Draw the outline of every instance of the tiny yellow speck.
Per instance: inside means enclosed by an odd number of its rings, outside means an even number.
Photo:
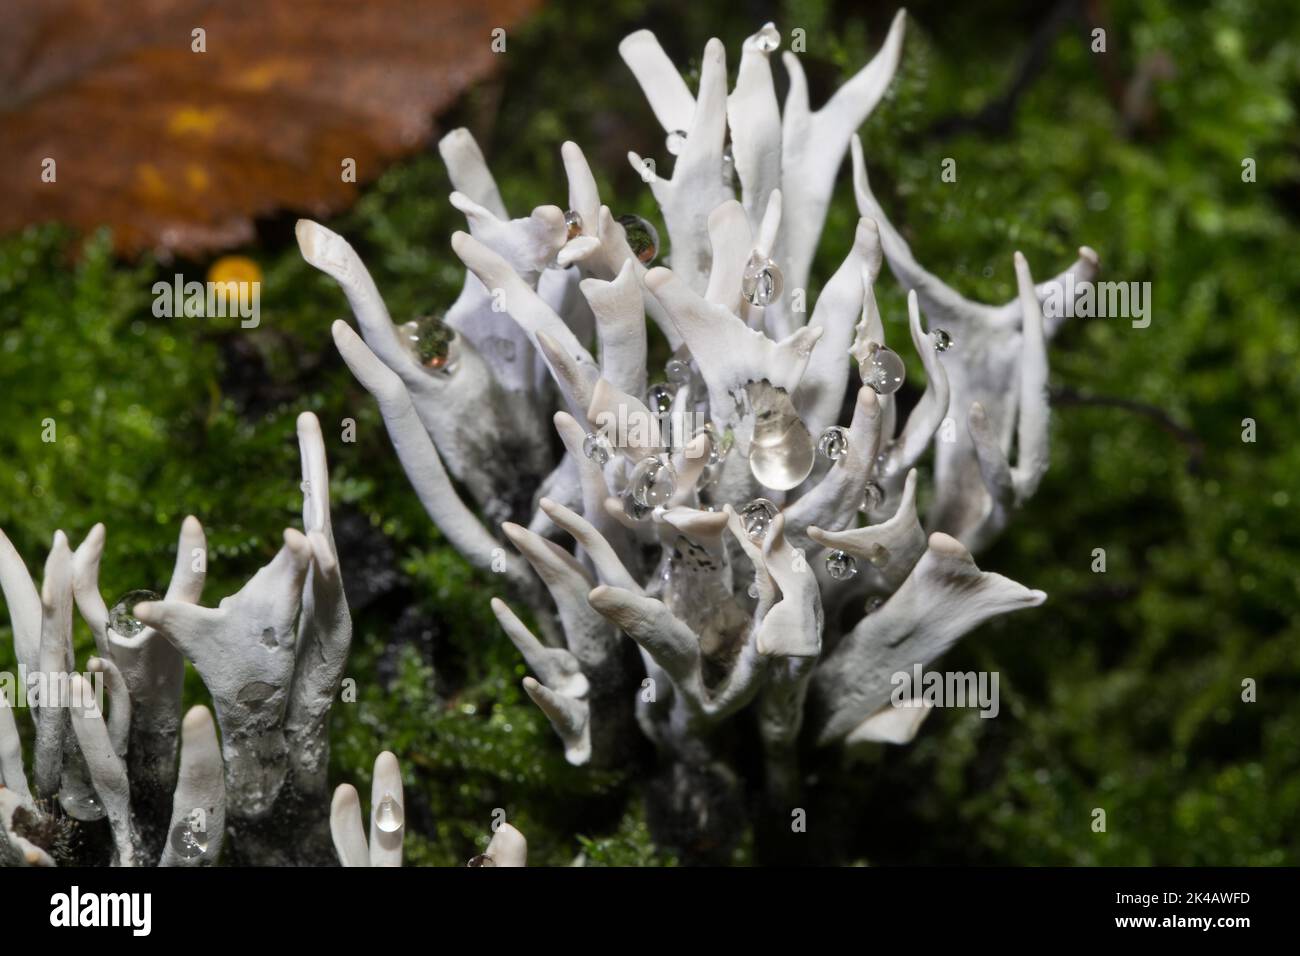
[[[211,264],[207,276],[208,282],[221,283],[231,282],[244,283],[261,282],[262,272],[258,263],[249,257],[236,255],[222,256]]]
[[[204,137],[212,137],[221,118],[222,109],[207,109],[191,106],[183,106],[176,110],[168,120],[168,131],[170,135],[177,137],[193,134]]]
[[[157,167],[151,164],[146,163],[136,166],[136,180],[141,192],[147,197],[155,199],[166,197],[169,193],[167,185]]]

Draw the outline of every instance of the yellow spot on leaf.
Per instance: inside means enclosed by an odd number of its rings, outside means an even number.
[[[167,197],[170,191],[159,170],[153,164],[145,163],[136,166],[136,182],[140,193],[147,198],[154,199],[161,199]]]
[[[177,109],[168,120],[168,133],[177,138],[189,135],[195,135],[209,139],[213,134],[220,120],[222,111],[218,109],[205,109],[197,107],[188,106]]]
[[[203,192],[208,188],[209,182],[209,177],[207,172],[203,167],[196,164],[189,164],[186,168],[186,182],[191,191],[198,192]]]
[[[284,75],[286,71],[277,63],[261,63],[239,73],[234,79],[232,84],[235,88],[247,91],[264,91]]]

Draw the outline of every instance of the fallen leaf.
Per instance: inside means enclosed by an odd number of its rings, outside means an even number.
[[[197,255],[245,242],[253,237],[253,217],[287,207],[321,217],[345,207],[385,163],[427,145],[434,115],[509,54],[493,51],[494,30],[508,30],[541,0],[302,0],[9,0],[0,34],[0,160],[4,165],[0,201],[0,233],[55,219],[85,230],[109,225],[121,252]],[[347,181],[347,161],[355,163],[355,182]]]

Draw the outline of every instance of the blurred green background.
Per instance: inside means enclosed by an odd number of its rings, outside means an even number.
[[[874,189],[924,264],[969,296],[994,303],[1013,297],[1012,250],[1023,250],[1040,280],[1064,267],[1084,242],[1100,252],[1104,278],[1152,283],[1151,327],[1104,319],[1070,320],[1051,348],[1054,411],[1051,473],[981,565],[1049,593],[1046,606],[987,624],[946,657],[945,668],[1000,671],[1002,715],[939,710],[910,747],[816,754],[806,768],[810,832],[830,833],[826,862],[1070,864],[1300,864],[1300,482],[1294,411],[1300,404],[1299,138],[1294,105],[1300,84],[1300,8],[1290,2],[1160,2],[912,4],[899,78],[862,131]],[[109,525],[102,577],[105,595],[166,584],[181,518],[199,515],[212,545],[206,603],[236,590],[300,518],[295,415],[314,409],[325,427],[338,532],[357,629],[347,675],[359,681],[359,702],[334,708],[334,777],[367,791],[374,754],[387,747],[401,757],[408,787],[408,863],[460,864],[483,847],[497,806],[528,835],[532,863],[674,863],[650,844],[633,776],[574,769],[518,684],[526,671],[487,608],[494,584],[447,548],[407,487],[374,405],[341,365],[327,330],[348,308],[334,284],[301,262],[287,217],[264,223],[250,255],[264,271],[261,327],[246,332],[233,320],[155,320],[150,285],[179,271],[201,280],[209,263],[117,262],[104,235],[81,241],[52,225],[0,240],[1,525],[38,575],[55,528],[79,542],[96,520]],[[584,146],[609,205],[662,222],[625,152],[663,157],[662,136],[615,47],[625,33],[649,25],[688,72],[713,34],[726,41],[733,76],[740,42],[767,20],[807,31],[806,65],[816,105],[875,53],[895,8],[878,3],[658,4],[612,0],[598,6],[558,1],[511,35],[501,75],[469,93],[441,124],[475,131],[513,215],[567,196],[558,145],[568,137]],[[451,303],[464,275],[447,242],[463,223],[445,199],[451,187],[433,147],[370,184],[356,208],[329,224],[356,244],[398,320]],[[813,275],[827,278],[849,247],[857,214],[844,169]],[[902,332],[905,293],[887,276],[877,290],[883,314]],[[357,443],[339,441],[343,418],[357,420]],[[957,160],[958,182],[939,180],[944,157]],[[14,666],[6,616],[0,667]],[[57,419],[58,442],[41,442],[44,418]],[[1106,53],[1091,52],[1093,27],[1106,29]],[[1092,573],[1093,549],[1106,549],[1107,572]],[[1092,832],[1093,808],[1106,809],[1107,832]],[[1242,702],[1243,679],[1257,682],[1257,703]],[[1255,159],[1257,182],[1242,182],[1243,159]],[[1245,418],[1256,422],[1256,441],[1242,442]]]

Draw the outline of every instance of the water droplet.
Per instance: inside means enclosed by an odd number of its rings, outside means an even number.
[[[944,352],[951,348],[953,344],[953,340],[948,332],[942,329],[935,329],[931,334],[935,350],[939,352]]]
[[[717,446],[717,460],[715,461],[711,453],[710,464],[719,464],[727,457],[734,446],[735,441],[734,430],[729,425],[724,431]]]
[[[64,788],[60,790],[58,795],[59,803],[67,815],[78,821],[90,822],[102,819],[107,813],[93,790],[78,791],[74,791]]]
[[[866,614],[870,614],[879,609],[885,602],[883,598],[877,595],[875,595],[867,599],[864,609]]]
[[[459,354],[459,346],[455,330],[445,324],[440,316],[430,314],[406,323],[401,328],[407,349],[418,364],[428,371],[448,376],[454,372]]]
[[[140,589],[128,592],[119,598],[114,604],[108,614],[107,626],[121,637],[132,637],[140,633],[146,626],[132,615],[132,610],[137,604],[162,600],[161,595],[151,590]]]
[[[629,489],[622,494],[622,502],[625,515],[633,521],[640,521],[645,519],[651,512],[653,508],[638,503]]]
[[[899,355],[881,344],[871,343],[867,357],[859,366],[859,372],[863,383],[879,394],[892,394],[903,384],[905,377],[905,366]]]
[[[681,359],[673,358],[668,361],[665,367],[665,374],[669,382],[678,387],[688,386],[691,382],[692,374],[689,363]]]
[[[654,226],[642,217],[632,214],[619,216],[617,221],[624,227],[627,242],[633,254],[643,265],[647,265],[657,257],[659,248],[659,236]]]
[[[863,513],[868,513],[881,505],[885,498],[885,492],[882,486],[876,482],[872,481],[868,481],[865,487],[863,500],[859,507],[859,511]]]
[[[896,442],[890,441],[878,451],[873,463],[873,470],[876,475],[883,477],[889,477],[897,473],[897,462],[894,456]]]
[[[820,437],[818,444],[818,450],[823,456],[832,461],[838,461],[848,450],[848,433],[845,428],[838,426],[831,426],[826,429]]]
[[[667,503],[676,490],[676,473],[665,456],[650,456],[639,461],[629,481],[629,490],[635,502],[643,507],[653,508]]]
[[[305,496],[310,496],[311,492],[311,484],[309,480],[305,480],[300,483],[300,489]]]
[[[467,862],[466,866],[471,868],[484,867],[496,867],[497,865],[493,858],[485,854],[480,854],[473,857]]]
[[[751,304],[762,307],[779,298],[783,288],[783,277],[781,271],[771,259],[765,258],[755,251],[749,260],[743,273],[741,287],[742,294]]]
[[[754,37],[755,44],[758,49],[763,52],[773,52],[779,47],[780,39],[780,34],[772,24],[767,24]]]
[[[744,530],[752,540],[761,541],[766,535],[771,523],[779,512],[777,506],[770,500],[763,498],[759,498],[751,501],[742,507],[739,513]]]
[[[750,598],[757,600],[760,594],[760,590],[757,582],[751,582],[747,590],[747,593]]]
[[[750,472],[765,487],[777,490],[788,490],[800,484],[812,470],[816,456],[815,441],[798,415],[787,393],[764,382],[747,386],[746,394],[754,422],[749,457]]]
[[[852,556],[841,550],[832,550],[826,556],[825,563],[828,574],[835,580],[846,580],[856,575],[858,571],[856,561]]]
[[[699,429],[691,436],[693,440],[701,434],[705,435],[708,441],[707,460],[707,465],[718,465],[725,456],[725,451],[721,449],[722,441],[714,425],[709,421]]]
[[[375,825],[381,832],[392,833],[401,829],[404,823],[404,816],[403,809],[392,793],[388,792],[384,795],[375,811]]]
[[[607,438],[602,434],[594,432],[586,433],[582,446],[584,455],[602,468],[611,460],[611,447]]]
[[[883,567],[889,562],[890,554],[887,548],[883,544],[875,543],[868,551],[868,559],[873,566],[878,567]]]
[[[664,415],[671,411],[674,395],[673,390],[663,383],[656,383],[647,390],[647,405],[652,413],[659,415]]]
[[[564,214],[564,220],[566,227],[566,236],[567,240],[572,240],[581,235],[583,227],[583,221],[581,215],[575,210],[567,210]]]
[[[797,441],[771,447],[751,445],[750,470],[754,477],[765,487],[776,490],[789,490],[802,482],[810,472],[814,457],[811,436],[801,428],[802,433]]]
[[[666,149],[671,155],[678,156],[682,154],[686,148],[687,134],[684,130],[673,130],[668,133],[666,139]]]
[[[192,860],[202,855],[208,847],[208,837],[206,831],[195,829],[193,821],[187,820],[173,828],[170,837],[171,846],[182,859]]]

